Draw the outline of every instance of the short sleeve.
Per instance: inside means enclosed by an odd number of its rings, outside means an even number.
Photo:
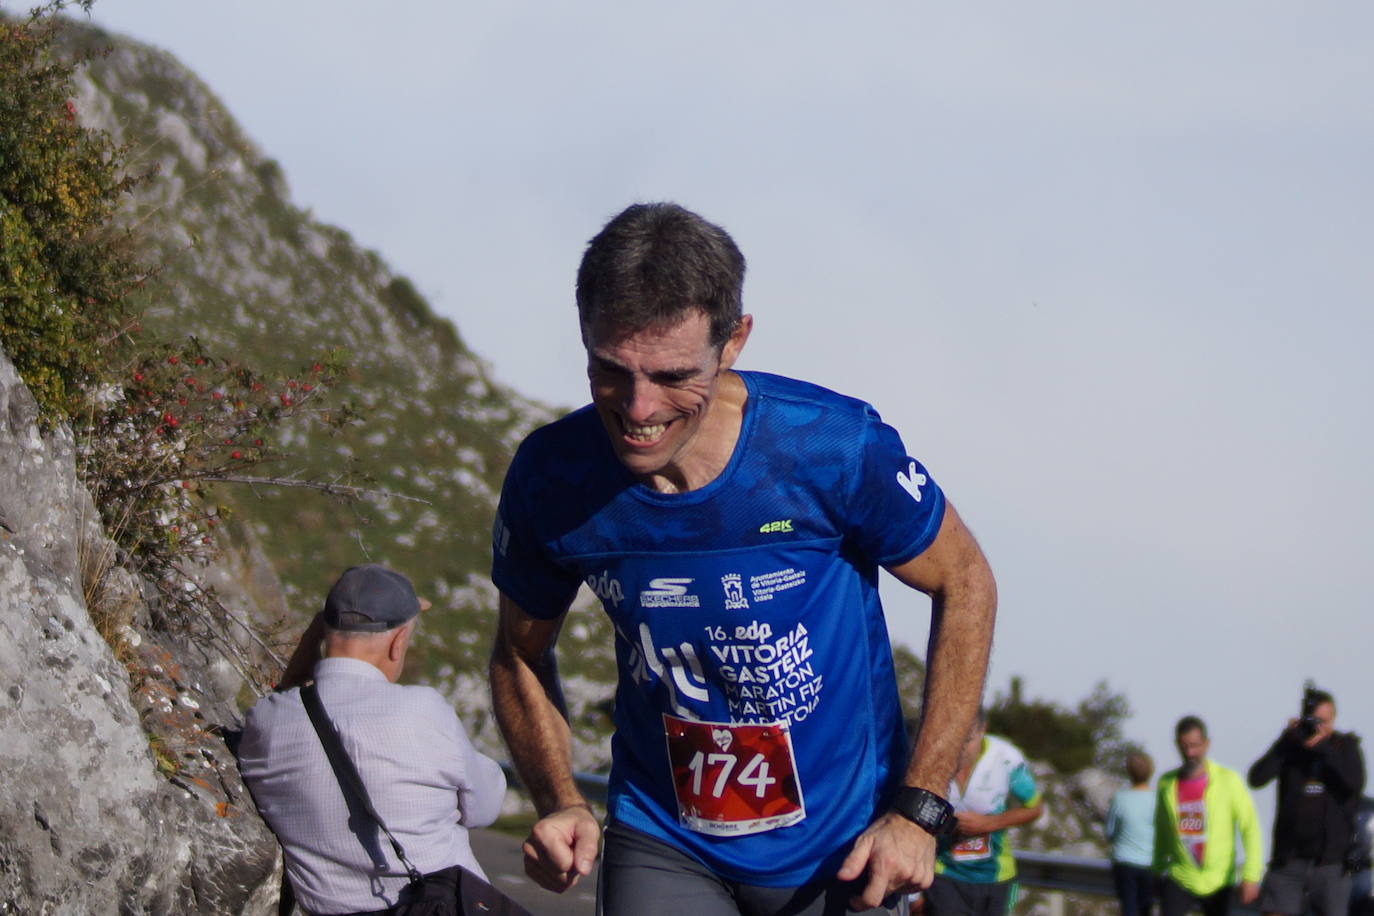
[[[479,752],[472,743],[463,724],[448,701],[430,687],[408,687],[408,700],[420,709],[428,705],[424,718],[432,727],[433,746],[443,762],[442,777],[458,791],[463,824],[468,827],[484,826],[491,823],[499,814],[506,789],[505,775],[497,762]]]
[[[1024,805],[1029,806],[1039,801],[1040,794],[1033,774],[1028,764],[1023,761],[1012,770],[1009,781],[1009,791],[1014,796]]]
[[[943,493],[920,462],[908,455],[898,433],[884,422],[871,407],[866,407],[860,467],[855,477],[855,486],[850,505],[849,536],[867,556],[882,566],[899,565],[922,553],[935,539],[943,519],[945,504]]]
[[[492,531],[492,579],[497,588],[530,616],[542,619],[554,619],[568,609],[580,585],[579,577],[555,563],[546,551],[537,534],[537,524],[525,500],[528,456],[523,450],[518,452],[506,476]]]

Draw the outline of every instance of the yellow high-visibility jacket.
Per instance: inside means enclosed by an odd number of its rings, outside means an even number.
[[[1206,812],[1206,835],[1202,866],[1197,864],[1178,833],[1178,769],[1161,775],[1158,783],[1153,860],[1154,871],[1165,875],[1191,894],[1205,896],[1236,883],[1235,836],[1239,832],[1245,855],[1241,881],[1258,882],[1263,874],[1262,833],[1252,798],[1241,776],[1232,770],[1206,759],[1207,785],[1203,796]]]

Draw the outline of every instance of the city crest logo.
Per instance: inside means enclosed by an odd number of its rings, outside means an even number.
[[[742,575],[735,573],[730,573],[720,578],[725,597],[724,604],[726,610],[743,610],[749,608],[749,604],[744,595],[742,584]]]

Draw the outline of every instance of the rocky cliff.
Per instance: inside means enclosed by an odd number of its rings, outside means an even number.
[[[335,436],[304,423],[281,430],[278,445],[292,463],[269,470],[288,476],[355,482],[382,495],[345,505],[301,489],[265,487],[212,494],[236,508],[236,533],[217,537],[222,557],[196,574],[227,606],[228,637],[251,644],[250,629],[285,618],[276,648],[286,649],[336,573],[354,562],[381,560],[408,572],[435,606],[426,616],[417,665],[408,675],[448,690],[481,744],[500,754],[482,674],[495,606],[483,579],[494,496],[516,440],[551,413],[498,385],[458,336],[382,259],[290,203],[283,174],[241,132],[201,81],[164,53],[74,25],[65,48],[109,47],[80,72],[71,106],[85,125],[107,131],[130,148],[132,169],[157,174],[140,186],[125,215],[154,271],[138,304],[146,328],[164,337],[197,337],[209,350],[270,372],[309,363],[325,351],[344,351],[350,370],[340,398],[357,407],[362,420]],[[62,428],[42,432],[33,400],[0,352],[0,694],[0,913],[265,913],[275,901],[277,846],[253,811],[226,745],[253,695],[234,666],[210,650],[167,635],[153,590],[126,571],[78,477],[72,435]],[[604,652],[577,651],[578,644],[599,643],[596,618],[570,628],[569,679],[583,768],[603,763],[609,666]]]
[[[219,662],[155,632],[139,582],[110,563],[115,550],[100,531],[89,497],[76,480],[72,437],[65,429],[40,433],[35,402],[0,352],[0,673],[0,911],[20,913],[264,913],[275,892],[276,845],[255,814],[220,733],[239,721],[234,700],[240,681]],[[248,596],[227,587],[225,600],[240,616],[248,613]],[[230,564],[208,572],[228,585],[244,578]],[[120,658],[99,630],[116,627]]]
[[[201,340],[207,350],[271,373],[310,364],[326,351],[342,351],[350,369],[337,397],[358,409],[360,421],[336,435],[305,423],[281,429],[277,445],[289,460],[269,473],[359,484],[379,495],[347,505],[292,487],[222,488],[212,497],[234,506],[237,534],[217,538],[223,557],[197,574],[229,608],[229,637],[251,643],[249,628],[285,618],[275,646],[284,653],[338,571],[356,562],[380,560],[408,572],[432,602],[409,676],[448,690],[480,744],[500,754],[482,673],[496,604],[485,581],[488,530],[499,484],[515,442],[552,413],[496,383],[485,365],[381,257],[292,204],[281,170],[246,138],[209,89],[179,63],[159,51],[76,24],[63,39],[65,52],[99,51],[79,73],[69,108],[84,125],[106,131],[128,146],[132,171],[152,174],[131,199],[122,221],[135,230],[151,275],[137,305],[149,334]],[[252,811],[225,743],[253,695],[224,658],[166,634],[152,590],[126,572],[75,472],[73,441],[66,430],[39,431],[34,403],[0,353],[0,619],[4,680],[0,700],[0,912],[261,913],[275,897],[276,846]],[[569,628],[568,674],[581,768],[604,763],[610,663],[596,616]]]

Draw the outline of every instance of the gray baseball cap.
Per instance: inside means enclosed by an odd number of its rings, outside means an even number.
[[[429,605],[417,596],[410,581],[404,576],[377,564],[368,564],[349,568],[343,573],[330,590],[323,609],[324,622],[331,629],[348,632],[384,632],[406,623]]]

